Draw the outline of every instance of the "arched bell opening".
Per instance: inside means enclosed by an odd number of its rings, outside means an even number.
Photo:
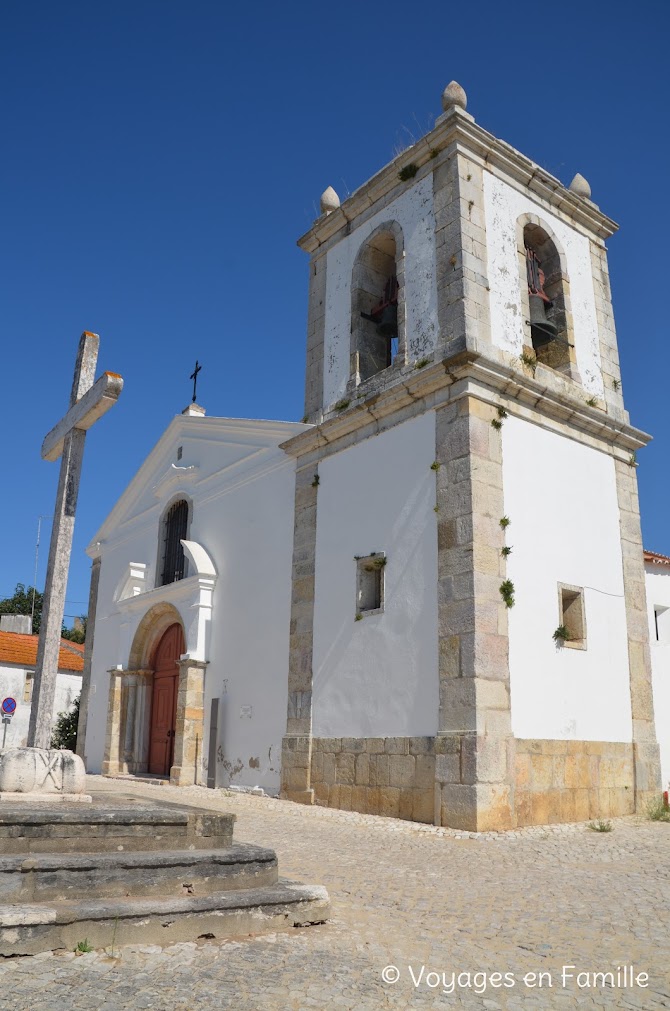
[[[356,257],[352,276],[351,359],[351,377],[355,384],[363,382],[392,365],[396,360],[405,361],[405,327],[404,277],[402,267],[403,239],[401,227],[394,221],[378,227],[361,247]]]
[[[559,250],[553,239],[542,225],[535,221],[528,221],[523,228],[523,275],[524,303],[529,308],[525,318],[526,342],[531,343],[538,361],[556,370],[569,371],[575,359],[571,330],[568,300],[568,282]]]

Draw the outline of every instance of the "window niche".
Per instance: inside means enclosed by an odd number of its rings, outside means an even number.
[[[562,639],[562,644],[570,648],[587,649],[586,622],[584,599],[584,591],[582,587],[559,583],[558,588],[559,618],[559,628],[563,628],[567,634],[567,638]]]
[[[189,502],[184,499],[179,499],[171,504],[164,514],[161,525],[161,532],[159,568],[160,578],[159,585],[167,585],[184,578],[187,564],[181,540],[188,538],[189,516]]]
[[[519,221],[519,250],[521,274],[522,303],[524,323],[524,345],[531,345],[539,363],[578,379],[569,300],[569,282],[558,247],[546,228],[536,220]]]
[[[396,362],[404,362],[406,357],[404,283],[403,260],[403,233],[396,221],[380,225],[361,246],[355,260],[352,276],[351,349],[350,383],[355,386],[384,370]]]
[[[371,553],[370,555],[356,558],[357,573],[356,592],[356,617],[382,612],[384,608],[384,571],[386,564],[386,556],[382,553]]]

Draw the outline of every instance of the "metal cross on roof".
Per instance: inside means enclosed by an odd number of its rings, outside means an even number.
[[[198,374],[201,370],[202,366],[200,366],[197,359],[196,360],[194,372],[193,372],[190,377],[193,381],[193,391],[192,402],[195,403],[196,401],[196,390],[197,378]]]

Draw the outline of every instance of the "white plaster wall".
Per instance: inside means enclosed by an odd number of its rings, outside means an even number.
[[[11,665],[0,665],[0,701],[6,697],[13,697],[18,704],[11,722],[7,727],[6,747],[26,747],[31,705],[23,701],[26,671],[34,668],[24,668]],[[57,675],[55,700],[53,710],[52,727],[60,713],[69,711],[81,688],[81,675],[59,671]],[[4,726],[0,723],[0,746],[2,745]]]
[[[295,471],[295,463],[277,445],[306,426],[272,424],[272,433],[249,434],[245,457],[224,429],[192,444],[179,432],[171,444],[155,449],[153,464],[140,472],[143,487],[136,496],[127,491],[129,507],[104,529],[102,560],[92,671],[93,694],[91,700],[86,748],[89,771],[99,772],[103,758],[110,666],[126,666],[137,626],[152,605],[164,598],[179,609],[186,629],[191,621],[192,596],[184,597],[187,579],[166,587],[153,589],[159,525],[166,499],[183,489],[194,502],[189,539],[201,543],[213,560],[217,573],[211,619],[206,629],[205,730],[202,754],[207,760],[211,699],[219,697],[217,784],[258,785],[273,793],[279,789],[281,742],[286,725]],[[167,482],[163,497],[150,491],[169,469],[178,445],[183,445],[183,463],[197,459],[198,471],[183,488]],[[148,567],[148,591],[119,606],[114,600],[130,562],[145,562]]]
[[[429,469],[435,457],[435,416],[431,411],[326,459],[319,467],[313,671],[313,734],[318,737],[363,737],[435,735],[438,723],[437,601],[437,554],[435,473]],[[356,620],[356,555],[363,556],[375,551],[386,553],[384,612]]]
[[[437,291],[435,271],[435,224],[433,210],[433,179],[429,174],[345,237],[327,253],[327,265],[324,358],[324,404],[329,405],[341,398],[349,378],[351,341],[351,279],[355,258],[362,244],[379,224],[396,220],[403,230],[405,256],[404,260],[407,340],[409,360],[420,358],[434,350],[437,334]]]
[[[604,390],[602,375],[590,249],[587,237],[569,226],[532,199],[487,171],[483,173],[490,295],[491,333],[493,344],[515,355],[521,355],[523,343],[530,344],[529,328],[523,321],[516,230],[516,221],[524,213],[534,214],[546,222],[556,236],[566,255],[574,329],[574,339],[577,364],[584,388],[594,395],[602,395]]]
[[[511,520],[505,542],[514,549],[508,559],[508,576],[515,585],[515,605],[509,612],[512,729],[517,738],[632,741],[627,637],[618,510],[613,460],[603,454],[520,419],[509,417],[503,425],[503,469],[505,513]],[[551,637],[559,624],[557,583],[584,587],[587,630],[587,650],[557,647]]]
[[[650,631],[650,646],[652,669],[653,697],[657,738],[660,746],[662,782],[664,790],[670,787],[670,566],[667,567],[645,563],[647,599]],[[654,613],[655,606],[669,609],[659,616],[657,640]]]

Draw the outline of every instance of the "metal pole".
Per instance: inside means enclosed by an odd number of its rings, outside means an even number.
[[[35,609],[36,586],[38,571],[38,558],[39,550],[41,525],[42,519],[50,519],[53,517],[46,515],[40,515],[38,518],[38,524],[35,557],[35,564],[32,599],[31,620],[31,633],[32,633]]]
[[[8,724],[5,721],[3,729],[3,741],[2,748],[4,751],[6,741],[7,729]]]

